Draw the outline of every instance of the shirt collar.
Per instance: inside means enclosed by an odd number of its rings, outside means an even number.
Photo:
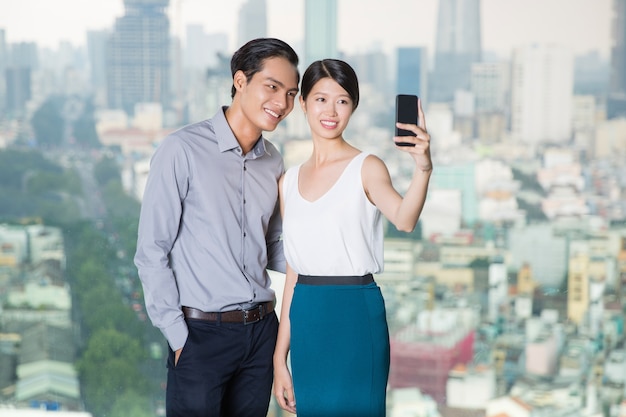
[[[225,111],[229,106],[222,106],[217,112],[212,119],[220,152],[226,152],[235,149],[239,149],[241,152],[241,148],[236,138],[225,117]],[[249,153],[249,158],[257,158],[266,154],[270,155],[265,145],[265,141],[262,134]]]

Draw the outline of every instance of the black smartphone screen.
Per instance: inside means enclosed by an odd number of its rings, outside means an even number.
[[[396,122],[411,124],[418,124],[418,97],[415,95],[400,94],[396,96]],[[413,132],[395,127],[395,136],[416,136]],[[413,143],[397,142],[397,146],[415,146]]]

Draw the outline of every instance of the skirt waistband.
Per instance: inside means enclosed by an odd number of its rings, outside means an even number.
[[[374,279],[372,274],[368,274],[361,276],[321,276],[305,275],[299,274],[298,276],[297,283],[307,285],[365,285],[373,283]]]

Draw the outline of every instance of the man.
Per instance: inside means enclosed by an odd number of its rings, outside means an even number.
[[[272,362],[278,324],[274,308],[275,293],[269,288],[270,281],[266,268],[285,272],[285,264],[280,237],[282,230],[277,200],[278,191],[277,182],[284,169],[282,157],[274,146],[262,137],[262,131],[272,131],[292,111],[299,84],[298,56],[290,46],[278,39],[263,38],[250,41],[237,50],[230,61],[233,80],[231,105],[221,108],[213,118],[187,126],[167,136],[153,155],[142,204],[135,261],[143,287],[147,311],[153,324],[161,330],[169,345],[166,405],[168,417],[220,416],[265,417],[268,410],[273,375]]]

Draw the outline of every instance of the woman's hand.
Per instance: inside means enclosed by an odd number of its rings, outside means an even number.
[[[285,410],[293,414],[296,414],[296,407],[292,379],[289,371],[285,363],[277,365],[274,365],[274,395],[280,407]]]
[[[414,146],[400,146],[396,145],[396,147],[403,151],[411,154],[415,161],[418,169],[424,172],[432,170],[432,162],[430,154],[430,136],[426,129],[425,119],[421,104],[421,99],[418,100],[418,125],[400,123],[396,123],[396,127],[413,132],[414,136],[410,136],[394,137],[395,143],[402,142],[414,144]]]

